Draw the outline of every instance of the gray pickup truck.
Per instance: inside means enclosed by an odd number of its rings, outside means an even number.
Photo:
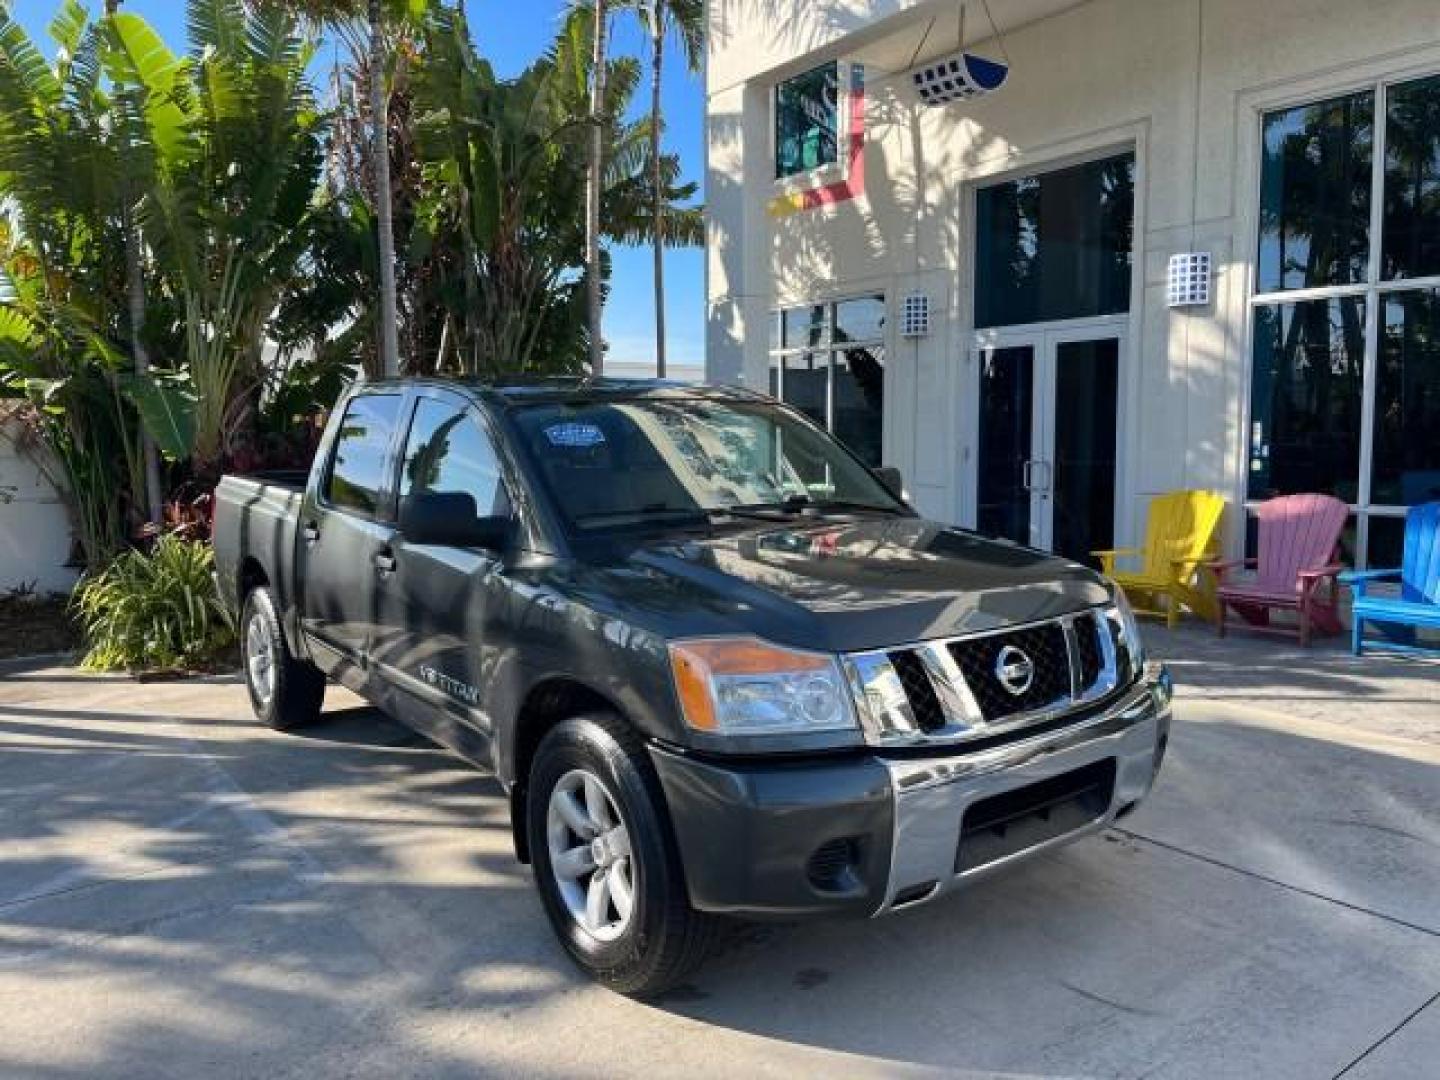
[[[924,903],[1028,855],[1094,832],[1132,809],[1150,790],[1166,748],[1170,718],[1169,675],[1146,659],[1135,623],[1119,591],[1086,567],[921,518],[906,504],[893,471],[873,471],[793,409],[750,391],[641,382],[558,380],[496,384],[421,379],[357,384],[338,403],[309,475],[227,476],[219,487],[214,546],[221,588],[240,614],[245,677],[256,714],[279,729],[316,721],[328,677],[497,777],[508,793],[517,856],[531,864],[546,914],[574,960],[613,989],[644,996],[671,985],[701,959],[722,917],[875,916]]]

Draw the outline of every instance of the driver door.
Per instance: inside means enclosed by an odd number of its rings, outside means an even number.
[[[500,653],[487,629],[505,595],[500,552],[411,542],[401,529],[392,543],[394,567],[379,584],[384,626],[374,646],[374,656],[386,682],[405,699],[395,702],[402,710],[418,701],[464,721],[468,730],[461,738],[478,733],[488,740],[490,721],[484,707],[484,689],[492,678]],[[426,389],[416,393],[401,456],[397,486],[397,506],[403,508],[408,497],[424,492],[464,492],[474,497],[480,515],[510,515],[511,508],[492,439],[475,405],[443,391]],[[453,745],[455,739],[437,731],[436,737]]]

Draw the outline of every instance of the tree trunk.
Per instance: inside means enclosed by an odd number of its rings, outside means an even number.
[[[665,204],[661,160],[662,111],[661,104],[664,28],[662,0],[650,0],[652,47],[652,83],[651,118],[653,273],[656,339],[656,378],[665,379],[667,374],[664,263],[664,218]]]
[[[590,362],[592,375],[598,376],[603,373],[604,353],[603,328],[603,303],[600,248],[601,201],[603,181],[605,129],[604,120],[607,53],[606,28],[608,13],[607,0],[595,0],[593,12],[593,46],[590,121],[590,150],[586,192],[585,253]]]
[[[122,210],[121,225],[125,246],[128,312],[130,321],[132,353],[136,373],[141,376],[149,372],[148,352],[143,339],[146,305],[143,275],[143,263],[139,231],[133,217],[129,172],[122,179],[121,188]],[[160,526],[163,518],[162,493],[157,450],[153,438],[141,427],[141,438],[145,489],[144,494],[147,521]],[[117,13],[121,0],[105,0],[105,11],[109,18]],[[128,158],[129,140],[126,135],[123,148]]]
[[[379,256],[381,321],[379,347],[381,373],[389,378],[399,374],[397,307],[388,130],[388,110],[384,88],[384,45],[381,0],[369,0],[368,17],[370,38],[369,89],[372,130],[372,150],[376,191],[376,208]]]

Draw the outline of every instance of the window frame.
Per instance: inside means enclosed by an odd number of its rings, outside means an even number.
[[[883,378],[884,404],[881,409],[880,445],[882,462],[886,460],[887,412],[891,394],[893,353],[890,346],[892,318],[889,294],[882,288],[859,290],[821,300],[810,300],[792,303],[772,309],[770,314],[772,339],[767,350],[767,394],[773,379],[774,398],[797,413],[803,411],[784,397],[785,360],[789,357],[820,352],[826,356],[825,421],[820,426],[839,442],[834,430],[836,354],[879,346],[884,351]],[[878,300],[882,306],[884,321],[878,336],[837,343],[838,308],[849,301]],[[823,339],[820,344],[789,346],[785,344],[783,324],[777,323],[786,313],[811,308],[824,308]],[[777,325],[779,330],[778,341],[773,339]],[[853,456],[856,451],[843,443]]]
[[[769,112],[769,169],[775,191],[786,192],[806,190],[844,177],[851,130],[850,108],[851,88],[851,62],[839,58],[813,64],[778,79],[769,88],[768,96]],[[778,175],[779,133],[779,95],[781,86],[831,65],[835,66],[837,74],[836,129],[836,161],[783,175]]]
[[[1354,566],[1369,567],[1369,532],[1372,519],[1403,519],[1407,505],[1372,502],[1378,368],[1385,304],[1395,294],[1440,289],[1440,273],[1406,278],[1382,278],[1386,171],[1389,131],[1389,97],[1392,86],[1440,78],[1440,60],[1433,60],[1418,69],[1378,73],[1326,87],[1307,83],[1302,93],[1293,91],[1273,99],[1253,101],[1250,146],[1251,159],[1246,181],[1248,277],[1244,310],[1244,378],[1241,386],[1243,422],[1239,429],[1237,495],[1246,515],[1237,525],[1243,538],[1252,512],[1265,500],[1250,498],[1249,485],[1255,403],[1253,399],[1257,309],[1262,307],[1291,305],[1305,301],[1357,297],[1364,302],[1364,314],[1359,445],[1355,479],[1356,499],[1347,504],[1355,523]],[[1373,94],[1370,196],[1365,280],[1347,284],[1261,291],[1259,285],[1260,232],[1264,127],[1267,116],[1366,91]]]

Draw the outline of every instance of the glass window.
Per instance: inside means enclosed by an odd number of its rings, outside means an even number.
[[[1265,115],[1263,125],[1258,282],[1260,292],[1355,283],[1367,279],[1373,131],[1374,94],[1368,91]]]
[[[879,293],[818,305],[809,305],[785,310],[778,315],[780,347],[774,350],[769,377],[770,393],[798,409],[819,425],[827,428],[868,465],[881,465],[884,402],[886,299]]]
[[[775,123],[775,176],[780,179],[838,162],[839,68],[838,62],[832,62],[777,84],[774,97]]]
[[[1248,491],[1251,500],[1311,491],[1331,494],[1350,503],[1357,497],[1364,344],[1364,300],[1356,296],[1256,307],[1254,359],[1252,374]]]
[[[462,409],[434,399],[420,399],[408,438],[401,478],[402,499],[417,493],[469,493],[475,498],[477,513],[482,516],[505,514],[508,507],[496,456],[489,439],[477,421]]]
[[[1440,274],[1440,76],[1392,86],[1387,93],[1386,117],[1385,186],[1382,268],[1384,278],[1395,279]]]
[[[1135,160],[1132,153],[982,188],[977,194],[976,326],[981,328],[1121,313],[1130,309]]]
[[[778,508],[788,499],[845,501],[887,512],[901,509],[872,473],[840,448],[833,439],[769,402],[672,397],[623,399],[579,404],[553,403],[531,405],[515,410],[516,425],[556,502],[576,528],[590,530],[700,517],[729,508]]]
[[[884,346],[875,345],[862,348],[843,349],[835,353],[832,433],[862,460],[873,466],[881,465],[882,458],[882,433],[884,386]]]
[[[1403,517],[1371,515],[1369,519],[1368,566],[1378,569],[1394,569],[1402,567],[1404,559],[1404,547],[1405,521]],[[1399,584],[1398,580],[1389,582],[1382,581],[1371,586],[1372,592],[1383,593],[1387,591],[1398,592]]]
[[[325,487],[325,500],[335,507],[373,514],[378,511],[380,498],[385,486],[386,457],[402,399],[400,395],[364,395],[352,399],[347,406],[336,440],[335,449]]]
[[[1440,499],[1440,289],[1394,293],[1385,297],[1376,378],[1371,503],[1408,506]]]

